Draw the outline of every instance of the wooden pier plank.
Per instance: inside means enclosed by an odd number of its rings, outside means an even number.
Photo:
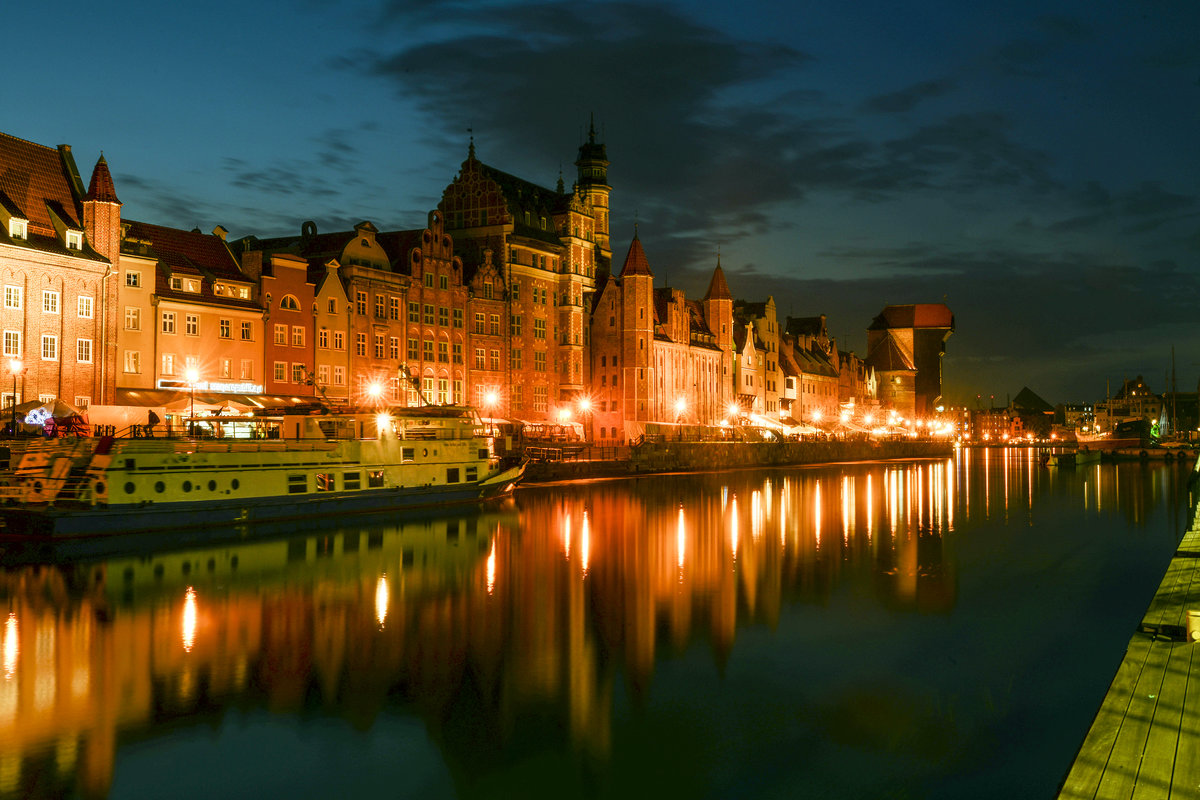
[[[1159,800],[1167,795],[1171,784],[1184,716],[1184,705],[1194,646],[1178,642],[1169,642],[1159,639],[1153,646],[1167,650],[1168,656],[1148,735],[1137,776],[1132,797],[1136,800]]]
[[[1157,706],[1170,653],[1170,649],[1153,640],[1149,644],[1149,651],[1139,672],[1122,719],[1105,769],[1098,786],[1097,797],[1110,798],[1130,798],[1137,781]],[[1165,795],[1167,790],[1164,784],[1161,793]]]
[[[1191,643],[1185,647],[1191,654],[1184,700],[1184,713],[1181,723],[1169,795],[1171,800],[1200,797],[1200,715],[1195,713],[1200,706],[1200,643]]]
[[[1127,713],[1137,682],[1150,651],[1151,637],[1135,634],[1106,694],[1063,785],[1059,797],[1068,800],[1081,800],[1095,797],[1111,756],[1113,747]]]

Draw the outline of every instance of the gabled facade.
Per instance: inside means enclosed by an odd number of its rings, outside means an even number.
[[[121,208],[105,158],[98,159],[86,192],[68,145],[50,148],[0,133],[0,282],[3,295],[0,314],[5,364],[0,369],[0,384],[5,405],[30,399],[60,398],[81,406],[110,402],[115,394],[117,341],[112,305],[116,302],[117,278],[115,266],[120,242]]]
[[[480,260],[473,270],[468,268],[469,279],[466,312],[468,331],[468,370],[471,386],[467,400],[481,410],[490,418],[510,410],[510,343],[506,335],[508,307],[506,283],[493,258],[493,252],[486,248],[477,254]]]
[[[316,371],[315,394],[332,405],[346,405],[349,401],[348,377],[349,373],[349,353],[347,345],[347,334],[350,306],[340,275],[340,263],[335,257],[324,261],[318,259],[309,265],[309,279],[315,286],[315,304],[314,319],[315,337],[314,360]]]
[[[263,383],[268,394],[284,394],[300,397],[316,396],[315,349],[315,285],[308,280],[308,261],[298,256],[286,253],[275,253],[265,262],[261,279],[261,294],[265,330]]]
[[[189,369],[196,370],[196,391],[254,394],[263,392],[263,311],[258,301],[256,281],[244,274],[226,244],[224,229],[218,226],[211,235],[128,220],[124,226],[120,265],[121,280],[120,309],[123,324],[119,336],[122,364],[120,387],[124,392],[151,389],[190,391]]]
[[[778,419],[780,414],[780,397],[782,392],[778,353],[780,340],[780,330],[773,297],[769,297],[765,302],[753,303],[738,301],[733,304],[733,315],[736,320],[749,324],[753,329],[756,345],[759,350],[758,357],[762,381],[758,407],[764,415],[771,419]]]
[[[607,162],[604,145],[595,141],[594,127],[576,162],[580,178],[570,192],[564,191],[561,180],[553,191],[484,164],[477,159],[473,142],[456,178],[446,187],[439,208],[447,219],[447,227],[464,250],[489,251],[504,282],[507,308],[502,321],[509,344],[508,387],[504,414],[528,420],[556,419],[558,409],[571,407],[589,386],[587,349],[590,324],[588,313],[598,274],[606,273],[612,256],[609,249]]]

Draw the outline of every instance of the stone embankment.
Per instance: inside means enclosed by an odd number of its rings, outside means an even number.
[[[646,442],[634,447],[582,453],[580,458],[569,460],[533,460],[529,465],[524,482],[535,482],[685,471],[704,471],[895,459],[950,457],[954,446],[948,442],[903,440],[882,442],[833,440],[829,441],[737,442],[703,442],[669,441]]]

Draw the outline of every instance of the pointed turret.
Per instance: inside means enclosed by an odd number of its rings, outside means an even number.
[[[82,201],[83,220],[85,232],[89,242],[96,251],[108,259],[115,267],[119,255],[122,236],[121,217],[121,204],[117,197],[113,180],[105,158],[102,153],[94,167],[87,192]]]
[[[641,275],[652,276],[647,259],[637,234],[635,230],[635,235],[632,241],[620,277],[626,277],[632,275]]]
[[[121,203],[117,197],[112,177],[108,165],[102,153],[93,170],[85,200],[115,203]]]
[[[728,288],[727,283],[720,264],[720,257],[718,256],[716,267],[713,274],[707,291],[704,300],[732,300],[731,294]]]

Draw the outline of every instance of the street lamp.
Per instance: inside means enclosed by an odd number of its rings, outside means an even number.
[[[587,424],[586,436],[589,442],[593,439],[591,410],[592,412],[592,403],[590,397],[586,396],[582,396],[579,400],[579,406],[581,414],[584,418]]]
[[[9,364],[13,376],[12,415],[12,433],[15,437],[17,429],[16,413],[17,397],[17,377],[23,366],[22,361],[18,358],[11,358]]]
[[[483,403],[488,419],[488,431],[490,436],[496,437],[495,424],[495,409],[498,403],[499,398],[497,393],[494,389],[490,389],[483,394]]]
[[[189,423],[188,427],[189,435],[194,435],[195,430],[194,425],[194,403],[195,385],[199,378],[198,368],[190,367],[186,369],[186,378],[189,384],[190,390],[190,402]]]

